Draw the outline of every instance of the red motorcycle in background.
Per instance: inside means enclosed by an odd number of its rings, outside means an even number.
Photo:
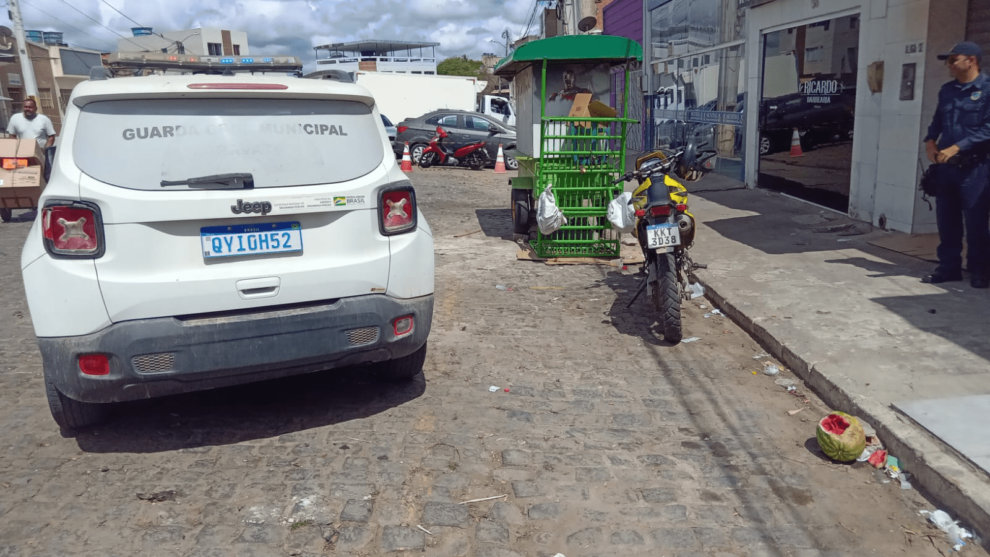
[[[479,171],[486,165],[490,158],[484,141],[469,145],[454,150],[443,145],[443,139],[450,137],[441,126],[436,126],[437,135],[432,138],[428,148],[423,151],[420,157],[419,164],[421,168],[428,168],[434,165],[466,166]]]

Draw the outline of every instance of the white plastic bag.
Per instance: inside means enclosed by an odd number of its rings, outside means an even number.
[[[549,235],[554,233],[567,223],[567,219],[556,205],[554,196],[549,185],[540,196],[538,200],[537,213],[537,222],[540,232],[544,235]]]
[[[614,229],[623,234],[631,233],[635,226],[635,209],[630,203],[632,194],[629,192],[624,192],[609,203],[607,210],[607,216]]]

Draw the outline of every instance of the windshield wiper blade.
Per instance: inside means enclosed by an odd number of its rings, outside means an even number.
[[[222,174],[194,177],[183,180],[171,181],[162,180],[160,184],[163,187],[178,186],[187,185],[191,188],[224,189],[250,189],[254,187],[253,175],[250,173],[227,173]]]

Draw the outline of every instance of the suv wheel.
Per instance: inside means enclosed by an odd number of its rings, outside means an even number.
[[[509,170],[518,170],[518,161],[513,157],[505,155],[507,156],[504,156],[506,168]]]
[[[760,138],[759,149],[759,155],[766,155],[770,153],[772,149],[772,144],[771,139],[767,136],[761,134]]]
[[[45,374],[45,381],[46,393],[51,413],[54,420],[61,428],[70,430],[83,428],[105,422],[109,416],[110,405],[80,402],[67,397],[57,390],[55,386],[49,378],[46,369]]]
[[[424,343],[418,350],[406,356],[374,364],[373,369],[375,375],[379,378],[386,381],[400,382],[409,381],[421,373],[424,365],[427,351],[427,343]]]
[[[0,221],[5,222],[9,222],[12,218],[12,209],[0,209]]]
[[[426,144],[418,143],[411,146],[410,151],[410,156],[414,164],[418,164],[422,156],[423,152],[426,148]]]

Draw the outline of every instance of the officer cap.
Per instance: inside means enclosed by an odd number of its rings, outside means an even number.
[[[954,55],[961,55],[963,56],[981,58],[982,52],[981,48],[976,44],[972,42],[960,42],[951,49],[949,53],[944,54],[940,54],[936,57],[940,60],[945,60]]]

